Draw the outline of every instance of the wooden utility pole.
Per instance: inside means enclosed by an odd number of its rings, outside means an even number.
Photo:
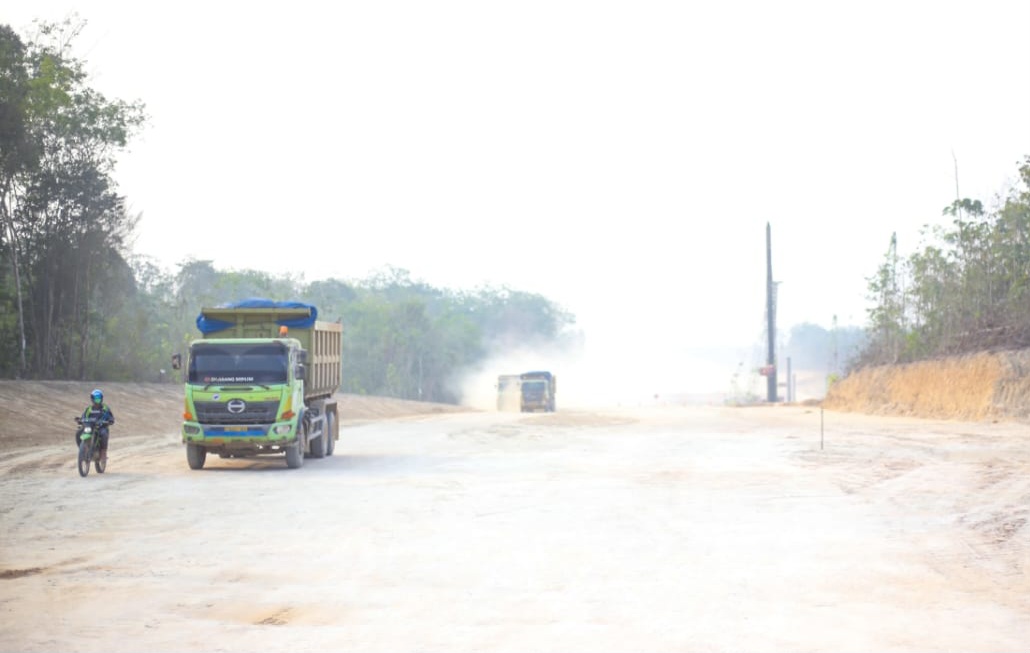
[[[777,374],[775,352],[775,310],[776,306],[775,295],[776,289],[773,281],[772,270],[771,237],[771,225],[767,223],[766,237],[767,243],[767,327],[768,338],[766,368],[767,376],[768,402],[777,402]]]

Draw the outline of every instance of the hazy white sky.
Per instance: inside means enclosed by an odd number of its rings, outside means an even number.
[[[762,336],[765,283],[765,224],[772,223],[774,276],[780,283],[779,328],[802,322],[864,324],[867,284],[896,230],[903,254],[916,247],[920,225],[941,220],[940,211],[956,197],[955,156],[962,195],[989,200],[1015,178],[1018,160],[1030,152],[1030,6],[1025,0],[961,2],[701,2],[522,0],[518,2],[133,2],[17,0],[0,12],[0,19],[28,35],[32,18],[59,19],[74,11],[89,24],[75,52],[88,62],[95,85],[111,97],[144,100],[152,120],[119,167],[118,179],[134,210],[143,214],[135,249],[171,269],[185,258],[212,259],[217,267],[355,279],[390,264],[439,287],[472,288],[489,283],[544,294],[576,313],[587,332],[617,338],[648,331],[643,347],[672,342],[748,345]]]

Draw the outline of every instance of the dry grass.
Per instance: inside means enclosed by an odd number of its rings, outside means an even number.
[[[997,419],[1024,419],[1030,417],[1030,350],[981,353],[933,361],[925,361],[905,365],[873,367],[857,371],[831,387],[823,403],[826,408],[845,411],[942,419],[974,420]]]

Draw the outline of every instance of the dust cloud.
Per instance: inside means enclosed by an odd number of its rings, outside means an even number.
[[[655,343],[643,341],[634,347],[607,346],[602,342],[570,346],[520,347],[497,351],[478,367],[466,371],[456,379],[455,387],[462,405],[484,410],[497,410],[497,376],[546,369],[557,376],[556,404],[558,409],[591,409],[611,407],[687,404],[720,404],[739,391],[740,382],[754,385],[751,350],[660,347]]]

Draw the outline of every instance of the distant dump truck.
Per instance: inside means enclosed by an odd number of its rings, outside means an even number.
[[[202,469],[209,451],[225,458],[284,454],[288,468],[302,467],[305,455],[316,458],[332,455],[339,435],[338,410],[334,394],[341,384],[342,325],[317,320],[317,308],[294,302],[273,302],[266,300],[249,300],[222,307],[202,309],[196,321],[202,338],[191,342],[185,366],[186,371],[184,420],[181,433],[190,469]],[[173,369],[181,367],[178,355],[173,358]]]
[[[521,382],[520,375],[499,375],[497,385],[497,410],[503,412],[517,412],[521,411]]]
[[[547,371],[533,371],[524,373],[519,376],[520,382],[520,411],[525,412],[531,412],[542,411],[551,412],[555,411],[556,376]]]

